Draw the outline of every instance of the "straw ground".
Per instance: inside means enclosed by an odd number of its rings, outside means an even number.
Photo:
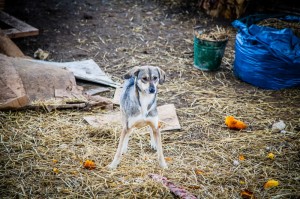
[[[234,56],[233,44],[235,33],[228,27],[224,27],[231,33],[220,71],[214,72],[203,72],[193,67],[192,47],[193,43],[193,27],[199,24],[215,24],[216,22],[198,13],[194,15],[187,12],[177,12],[177,8],[155,2],[144,4],[130,1],[126,3],[112,1],[103,7],[97,4],[89,7],[82,1],[78,1],[82,12],[87,12],[98,5],[102,12],[92,12],[93,19],[80,21],[81,29],[71,29],[72,34],[63,34],[65,30],[61,27],[62,36],[57,38],[58,42],[51,44],[48,49],[52,54],[52,59],[66,61],[80,58],[78,52],[96,60],[98,64],[116,80],[121,81],[122,74],[134,65],[147,64],[158,65],[166,71],[168,80],[159,90],[158,104],[174,103],[177,108],[177,113],[182,127],[181,131],[163,132],[163,151],[168,160],[169,169],[163,170],[158,166],[155,152],[149,148],[149,134],[135,133],[130,141],[128,154],[124,155],[119,168],[111,171],[106,168],[112,159],[117,146],[120,130],[119,126],[108,126],[103,129],[91,127],[83,120],[83,116],[99,114],[105,112],[96,107],[89,111],[69,110],[48,112],[40,111],[30,111],[0,112],[0,194],[2,198],[174,198],[168,189],[147,176],[151,173],[158,173],[186,189],[200,198],[241,198],[240,193],[245,190],[252,192],[256,198],[296,198],[300,196],[300,154],[299,110],[300,94],[299,89],[287,89],[280,91],[271,91],[259,89],[240,81],[234,77],[232,67]],[[226,115],[232,115],[248,124],[248,129],[240,131],[229,130],[223,123]],[[287,124],[286,133],[272,133],[270,126],[281,119]],[[43,42],[43,35],[36,41],[30,38],[19,43],[25,52],[30,53],[35,42]],[[270,179],[279,180],[280,186],[265,190],[262,185]],[[83,169],[82,163],[89,158],[96,163],[96,170]],[[74,48],[71,52],[61,40],[73,41]],[[270,152],[276,155],[273,160],[266,157]],[[53,34],[45,32],[46,36],[52,38]],[[97,23],[98,18],[102,18],[102,25]],[[63,0],[56,8],[65,5]],[[98,26],[106,26],[105,31]],[[108,97],[114,95],[112,89]],[[68,18],[72,24],[73,18]],[[242,154],[245,159],[239,158]],[[51,26],[51,20],[47,25]]]

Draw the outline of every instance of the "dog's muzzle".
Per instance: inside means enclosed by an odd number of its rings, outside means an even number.
[[[151,85],[150,83],[149,91],[151,94],[155,93],[156,90],[155,89],[154,85]]]

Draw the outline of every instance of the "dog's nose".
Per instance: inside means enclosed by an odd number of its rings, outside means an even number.
[[[150,87],[149,90],[150,93],[155,93],[155,88],[154,87]]]

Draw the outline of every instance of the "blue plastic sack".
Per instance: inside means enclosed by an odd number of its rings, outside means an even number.
[[[292,30],[288,28],[279,30],[274,28],[260,26],[253,24],[259,21],[271,17],[264,15],[256,15],[237,20],[236,20],[231,24],[238,29],[238,34],[236,35],[235,48],[234,73],[238,78],[255,86],[267,89],[277,90],[291,87],[300,86],[300,39],[293,34]],[[300,22],[300,17],[292,16],[279,16],[278,14],[277,18],[283,20]]]

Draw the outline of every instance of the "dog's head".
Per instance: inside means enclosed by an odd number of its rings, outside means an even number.
[[[153,94],[157,92],[157,85],[159,84],[163,84],[165,80],[166,76],[164,71],[158,67],[152,66],[136,66],[127,72],[124,77],[125,79],[129,79],[133,77],[136,78],[136,83],[138,87],[141,91],[146,93],[149,94]]]

